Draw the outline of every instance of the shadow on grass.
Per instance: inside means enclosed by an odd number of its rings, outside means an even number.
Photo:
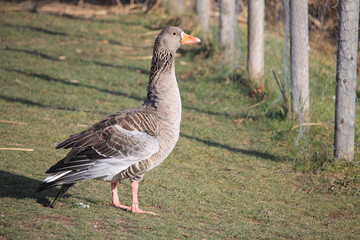
[[[128,94],[119,91],[115,91],[101,88],[82,83],[73,82],[58,78],[52,77],[48,75],[39,73],[32,73],[26,72],[22,70],[16,69],[6,68],[0,67],[0,69],[2,69],[9,72],[13,72],[25,75],[29,77],[35,77],[46,81],[53,82],[58,82],[66,85],[78,87],[82,87],[95,90],[101,92],[125,97],[130,98],[134,100],[141,101],[145,99],[136,96],[132,96]]]
[[[31,26],[27,25],[23,25],[9,24],[4,24],[1,26],[16,28],[25,29],[34,31],[51,35],[63,36],[67,36],[67,34],[63,32],[56,31],[50,30],[44,28]]]
[[[35,199],[37,200],[35,201],[45,207],[49,207],[53,200],[59,190],[58,186],[41,192],[36,192],[36,190],[43,181],[38,180],[28,177],[5,171],[0,170],[0,199],[5,197],[9,198],[24,199],[28,198]],[[76,196],[76,198],[94,204],[97,202],[90,198],[81,196]],[[68,198],[74,195],[67,193],[61,198]],[[71,188],[77,188],[76,184],[75,186]]]
[[[254,156],[268,160],[276,162],[284,161],[281,158],[268,153],[258,151],[254,150],[249,150],[232,147],[231,146],[212,141],[208,140],[206,140],[196,137],[181,133],[180,136],[183,137],[187,138],[191,140],[195,140],[199,142],[201,142],[209,146],[220,148],[233,152],[245,154],[250,156]]]
[[[190,106],[187,106],[183,107],[189,110],[192,110],[197,112],[206,114],[216,116],[222,116],[227,118],[230,117],[236,117],[240,114],[236,113],[230,114],[231,113],[219,112],[211,111],[199,109],[200,108]]]
[[[24,53],[41,57],[48,60],[57,61],[61,61],[58,58],[50,56],[50,55],[43,53],[40,52],[36,50],[19,49],[9,47],[5,47],[3,50],[7,51],[11,51]]]
[[[59,18],[63,18],[72,20],[76,20],[90,22],[107,23],[116,24],[114,23],[119,23],[118,21],[114,20],[104,19],[90,18],[78,16],[67,14],[60,14],[62,15],[55,14],[51,14],[54,16]]]
[[[34,106],[44,108],[61,110],[70,111],[76,111],[89,113],[98,114],[107,115],[110,113],[99,111],[93,111],[77,109],[73,108],[63,107],[56,107],[49,105],[44,104],[35,102],[27,99],[21,98],[16,97],[15,99],[14,97],[2,96],[0,94],[0,99],[2,99],[9,102],[15,102],[30,106]]]
[[[81,59],[79,61],[90,64],[94,64],[103,67],[108,67],[121,69],[125,69],[132,70],[144,75],[148,76],[150,73],[149,71],[134,67],[128,66],[123,66],[110,63],[106,63],[98,61],[89,61]],[[20,49],[16,48],[6,47],[5,48],[0,50],[9,51],[11,51],[25,53],[27,54],[36,56],[49,60],[60,62],[59,58],[51,56],[45,53],[40,52],[37,50]]]
[[[50,206],[50,202],[47,197],[55,196],[57,189],[51,189],[47,191],[36,193],[36,189],[41,182],[41,181],[28,177],[0,170],[0,198],[6,197],[19,199],[30,198],[36,199],[37,202],[42,205],[47,207]]]
[[[149,71],[141,69],[135,67],[127,66],[123,66],[110,63],[105,63],[97,61],[93,61],[95,62],[91,62],[93,63],[100,66],[105,67],[117,68],[122,69],[127,69],[132,70],[145,75],[147,76],[151,73]]]
[[[57,15],[59,14],[51,14],[54,16],[60,18],[72,20],[76,20],[88,22],[98,23],[111,24],[113,27],[113,24],[125,25],[132,26],[139,26],[139,24],[137,23],[128,22],[124,21],[121,21],[117,19],[107,19],[92,17],[84,17],[67,14]]]
[[[33,31],[50,35],[55,36],[59,36],[66,37],[66,36],[85,39],[93,41],[93,40],[98,41],[106,41],[106,42],[111,44],[120,46],[124,46],[124,44],[116,40],[100,38],[96,38],[91,36],[77,35],[70,35],[66,33],[57,31],[50,30],[45,28],[38,27],[27,25],[4,24],[3,24],[1,26],[13,28],[25,29]]]
[[[260,115],[255,115],[244,110],[234,111],[232,113],[226,112],[220,112],[205,110],[200,109],[200,108],[189,106],[184,106],[185,109],[190,110],[197,111],[195,112],[206,114],[212,116],[218,116],[226,118],[234,119],[250,119],[253,121],[259,120],[263,117]]]

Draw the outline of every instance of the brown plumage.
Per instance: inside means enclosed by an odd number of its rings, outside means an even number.
[[[150,73],[147,97],[145,101],[140,107],[121,111],[107,117],[94,125],[90,129],[74,135],[60,144],[56,148],[71,149],[68,155],[51,167],[46,171],[49,175],[36,190],[40,191],[57,186],[61,187],[51,206],[72,186],[79,181],[90,179],[96,179],[111,182],[112,190],[112,205],[134,212],[147,213],[154,213],[141,210],[138,206],[138,183],[143,177],[145,172],[159,165],[170,153],[175,146],[179,136],[181,115],[181,104],[180,95],[175,75],[174,57],[177,49],[182,45],[200,42],[200,40],[186,34],[179,27],[165,27],[155,41],[152,63]],[[118,198],[117,189],[118,182],[124,179],[130,179],[132,187],[133,202],[131,207],[121,205]]]

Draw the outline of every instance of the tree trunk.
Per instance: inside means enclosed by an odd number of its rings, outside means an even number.
[[[231,59],[232,54],[235,49],[234,50],[235,36],[235,11],[235,0],[220,0],[220,7],[219,26],[220,42],[221,46],[224,50],[225,61],[230,61]]]
[[[249,76],[254,85],[258,87],[264,87],[264,18],[265,4],[264,0],[248,0],[248,62],[248,68]]]
[[[210,4],[210,0],[196,0],[196,12],[198,16],[199,22],[201,27],[201,31],[204,37],[208,35],[209,29],[209,18]]]
[[[291,77],[291,93],[293,110],[298,117],[300,124],[310,121],[309,106],[309,74],[308,53],[309,49],[308,40],[308,0],[290,0],[290,55],[291,71],[290,69]]]
[[[340,158],[352,161],[354,157],[355,121],[356,82],[356,73],[358,54],[358,50],[359,4],[359,0],[340,0],[340,17],[338,23],[339,34],[338,39],[336,77],[336,91],[335,114],[334,143],[334,157],[340,159]]]

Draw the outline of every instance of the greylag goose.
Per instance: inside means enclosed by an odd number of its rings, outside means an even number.
[[[155,40],[146,99],[142,105],[136,108],[121,111],[109,116],[97,123],[87,130],[71,136],[65,141],[57,145],[56,149],[64,148],[70,150],[66,156],[46,171],[48,175],[39,186],[37,191],[42,191],[57,186],[61,186],[50,207],[54,207],[55,203],[71,186],[80,181],[90,179],[97,179],[111,183],[112,193],[112,206],[136,213],[155,213],[139,209],[138,192],[138,184],[146,172],[157,166],[168,156],[175,146],[179,138],[181,115],[181,102],[179,90],[175,74],[175,53],[180,46],[200,42],[199,39],[184,33],[182,29],[174,26],[169,26],[164,28]],[[117,188],[120,181],[125,179],[130,179],[132,191],[132,203],[130,207],[120,204]]]

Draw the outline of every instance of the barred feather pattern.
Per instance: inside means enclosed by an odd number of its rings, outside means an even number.
[[[174,57],[175,53],[166,50],[161,48],[161,38],[158,37],[155,41],[151,67],[150,71],[150,75],[148,89],[147,99],[155,102],[158,97],[159,92],[156,87],[160,80],[159,76],[164,73],[167,75],[171,73],[171,69],[173,65],[174,61]]]

